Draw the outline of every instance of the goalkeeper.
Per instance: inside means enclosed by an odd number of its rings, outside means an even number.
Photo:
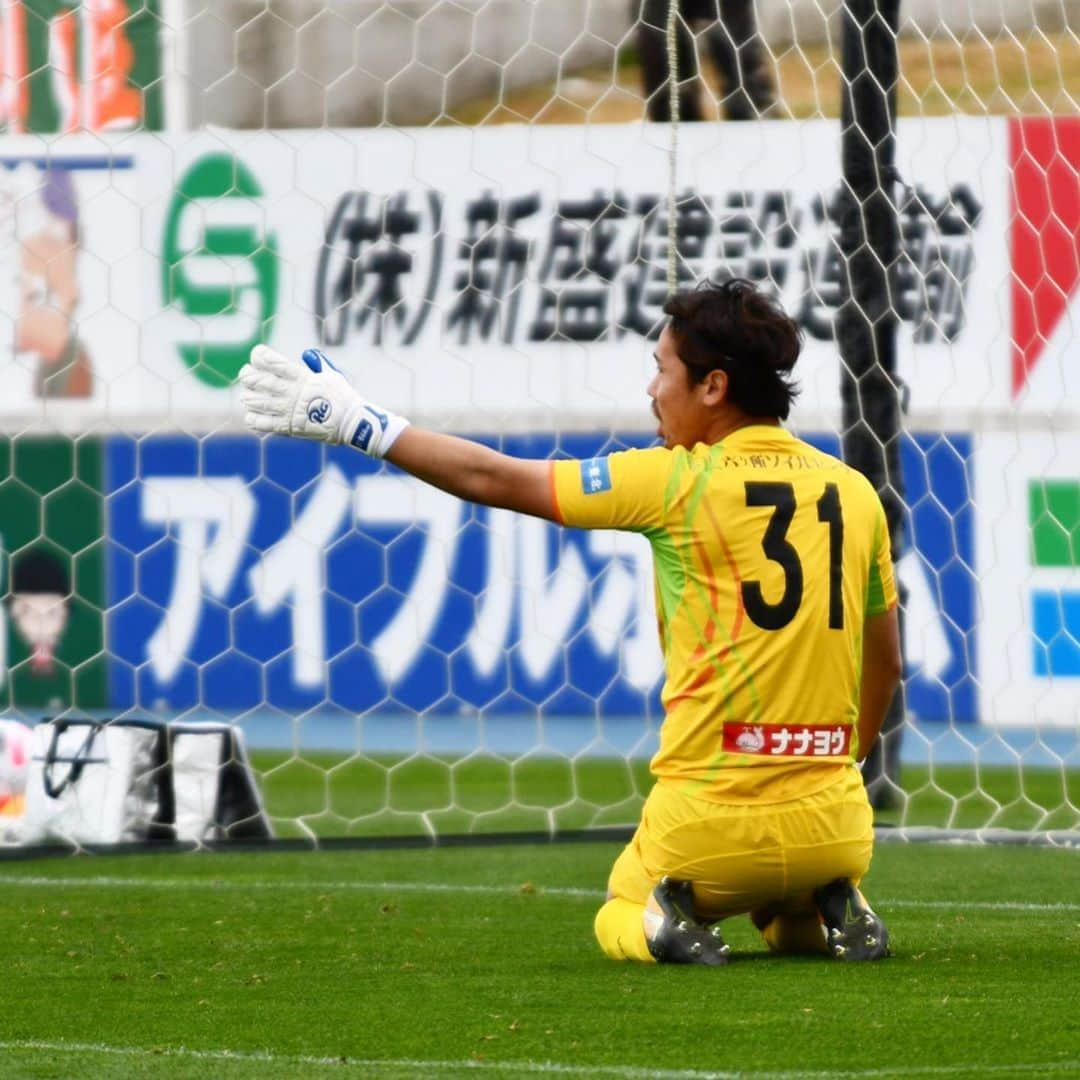
[[[872,859],[872,815],[856,763],[866,757],[901,675],[896,600],[885,518],[879,499],[864,477],[783,429],[795,391],[790,376],[801,346],[797,327],[773,301],[747,281],[734,280],[674,294],[663,308],[669,317],[655,350],[656,371],[647,389],[663,446],[584,461],[519,460],[467,440],[411,427],[407,420],[363,399],[317,349],[295,360],[258,345],[240,375],[249,428],[353,446],[465,500],[526,513],[574,527],[630,530],[645,534],[653,548],[659,620],[666,674],[662,695],[665,716],[651,769],[656,779],[634,837],[615,862],[595,927],[600,946],[612,958],[719,965],[729,956],[717,924],[726,917],[747,912],[774,951],[831,953],[849,960],[887,956],[887,930],[857,888]]]

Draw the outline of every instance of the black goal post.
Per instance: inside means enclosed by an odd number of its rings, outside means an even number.
[[[901,389],[896,370],[897,316],[892,294],[899,251],[899,228],[896,201],[895,128],[898,58],[899,0],[846,0],[842,14],[842,175],[839,235],[844,268],[842,297],[836,320],[836,337],[841,359],[842,445],[844,460],[867,476],[882,498],[890,531],[894,560],[900,556],[904,504],[900,457]],[[899,690],[891,705],[879,739],[864,765],[864,779],[873,804],[880,810],[900,804],[899,767],[904,710],[903,695]]]

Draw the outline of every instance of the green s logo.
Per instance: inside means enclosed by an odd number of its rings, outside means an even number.
[[[162,248],[162,291],[165,305],[174,307],[194,321],[193,342],[177,345],[182,359],[198,378],[212,387],[230,386],[255,344],[269,339],[277,305],[279,285],[278,250],[275,234],[266,228],[261,186],[250,170],[231,153],[211,153],[197,160],[180,180],[168,209]]]

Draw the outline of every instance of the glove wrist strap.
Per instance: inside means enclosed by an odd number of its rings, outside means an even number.
[[[343,443],[373,458],[383,458],[403,431],[410,425],[407,419],[367,401],[360,400],[347,412],[340,429]]]

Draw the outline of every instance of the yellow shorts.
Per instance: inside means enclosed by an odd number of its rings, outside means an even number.
[[[813,911],[812,891],[837,878],[848,878],[857,884],[870,866],[873,840],[873,817],[859,772],[845,769],[838,781],[816,794],[785,802],[760,806],[713,803],[684,794],[658,781],[649,794],[635,835],[616,861],[609,879],[609,895],[643,904],[662,875],[693,882],[697,917],[710,920],[748,912],[761,929],[776,915]]]

